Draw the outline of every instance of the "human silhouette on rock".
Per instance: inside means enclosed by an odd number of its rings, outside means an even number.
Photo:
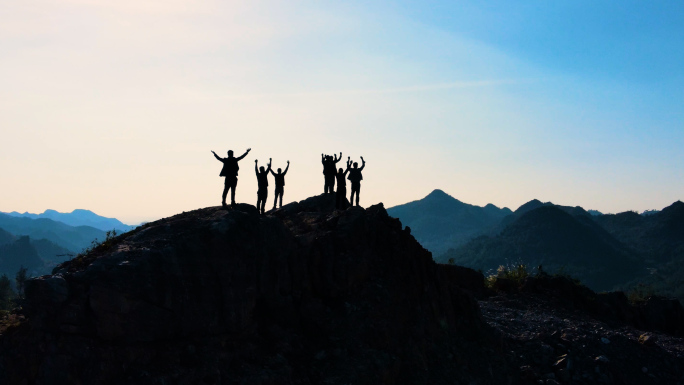
[[[255,171],[258,182],[258,190],[257,194],[258,198],[256,207],[263,215],[265,211],[265,204],[267,199],[268,193],[268,179],[267,181],[268,174],[271,170],[271,159],[269,159],[268,169],[265,170],[263,166],[258,167],[258,160],[255,159]]]
[[[335,172],[336,165],[342,158],[342,152],[340,152],[340,157],[327,155],[321,154],[322,156],[323,172],[325,180],[324,193],[333,193],[335,180],[336,170]]]
[[[281,168],[278,168],[276,173],[271,170],[270,171],[273,175],[275,179],[275,193],[273,209],[276,209],[276,203],[280,197],[279,207],[282,208],[282,201],[284,190],[285,181],[284,177],[288,171],[290,163],[288,159],[287,166],[284,172],[281,172]]]
[[[365,168],[365,160],[361,157],[360,157],[362,161],[362,165],[359,169],[357,161],[353,163],[353,168],[350,170],[348,178],[351,182],[351,189],[350,204],[354,205],[353,204],[354,195],[356,194],[356,206],[359,206],[360,183],[363,179],[361,171]]]
[[[345,177],[351,168],[351,162],[349,156],[348,158],[345,171],[341,167],[336,174],[337,187],[336,196],[336,209],[342,210],[346,209],[346,181]]]
[[[235,158],[232,150],[227,150],[228,158],[220,158],[213,150],[211,151],[217,159],[223,163],[223,167],[219,175],[225,177],[224,189],[222,195],[222,206],[226,207],[226,199],[229,188],[231,191],[231,206],[235,206],[235,193],[237,182],[238,171],[239,169],[238,162],[244,158],[251,150],[249,147],[242,156]]]

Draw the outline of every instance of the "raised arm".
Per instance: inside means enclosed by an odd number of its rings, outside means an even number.
[[[211,151],[216,158],[218,160],[222,162],[223,160],[223,158],[219,157],[213,150]]]
[[[337,163],[342,159],[342,152],[340,152],[340,155],[338,159],[337,156],[336,154],[335,157],[334,162]]]
[[[364,161],[363,157],[360,157],[362,161],[362,165],[359,170],[362,171],[365,166],[365,159]]]
[[[259,160],[255,159],[255,172],[258,177],[259,172],[258,171],[258,161]]]
[[[287,164],[287,166],[282,175],[284,176],[288,171],[290,163],[288,159]]]
[[[271,169],[272,162],[272,158],[269,158],[268,169],[267,167],[267,172],[272,172],[272,167]]]
[[[235,159],[238,161],[242,160],[251,150],[251,148],[248,148],[245,153],[241,156]]]
[[[323,154],[321,154],[321,160],[322,164],[325,164],[325,155]]]

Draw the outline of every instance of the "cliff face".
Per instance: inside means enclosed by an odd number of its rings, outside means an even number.
[[[26,287],[25,322],[7,331],[0,339],[0,383],[144,383],[414,383],[445,382],[452,377],[483,376],[488,368],[468,368],[470,375],[463,374],[463,363],[486,361],[466,351],[489,334],[474,299],[458,287],[459,278],[478,273],[436,266],[429,254],[381,205],[333,212],[333,196],[319,196],[284,207],[271,215],[260,216],[252,205],[239,205],[234,209],[205,208],[157,221],[108,242],[86,256],[60,265],[51,275],[31,280]],[[460,348],[465,359],[454,360]]]

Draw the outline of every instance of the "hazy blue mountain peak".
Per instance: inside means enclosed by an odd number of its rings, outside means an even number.
[[[528,211],[541,207],[551,203],[543,203],[539,200],[538,199],[534,199],[522,205],[517,209],[515,211],[516,214],[521,214]]]
[[[453,201],[457,202],[462,203],[462,202],[440,189],[435,189],[429,194],[424,198],[425,200],[446,201],[446,202]]]
[[[415,238],[427,249],[436,254],[440,254],[450,248],[455,247],[499,223],[503,218],[511,213],[510,209],[500,209],[492,204],[482,207],[462,202],[440,189],[436,189],[422,199],[386,209],[390,215],[399,218],[403,224],[410,227]]]

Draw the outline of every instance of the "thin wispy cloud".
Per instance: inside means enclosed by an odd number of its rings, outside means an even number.
[[[535,80],[525,79],[502,79],[497,80],[461,81],[398,87],[349,89],[322,91],[298,92],[269,93],[251,94],[229,95],[227,97],[233,99],[254,99],[280,97],[301,97],[324,96],[342,96],[365,95],[390,94],[425,92],[453,89],[480,88],[494,87],[506,85],[513,85],[532,82]]]

